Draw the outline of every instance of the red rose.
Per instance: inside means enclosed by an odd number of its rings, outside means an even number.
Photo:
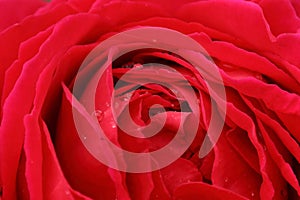
[[[300,199],[299,179],[300,175],[300,129],[298,125],[300,118],[300,58],[298,54],[300,46],[300,3],[296,0],[229,1],[225,0],[175,2],[171,1],[87,1],[71,0],[67,2],[58,0],[45,4],[38,2],[18,5],[15,1],[0,1],[1,12],[5,19],[0,22],[0,57],[1,118],[0,137],[0,195],[2,199],[199,199]],[[106,139],[123,150],[141,155],[147,155],[171,143],[179,133],[178,145],[160,158],[162,162],[171,158],[174,154],[181,156],[164,166],[155,158],[149,162],[118,154],[107,146]],[[149,28],[156,31],[152,41],[142,41],[130,38],[103,49],[93,50],[112,38],[129,30],[145,30],[140,28]],[[162,41],[159,36],[162,30],[174,31],[198,42],[205,49],[202,55],[195,49],[188,49],[184,40],[175,40],[171,36]],[[209,127],[219,127],[212,122],[218,117],[216,123],[222,123],[222,117],[226,117],[222,132],[212,131],[209,138],[215,146],[211,152],[209,144],[205,157],[201,156],[202,147],[208,137]],[[218,80],[210,67],[198,72],[197,61],[203,66],[217,66],[222,79]],[[222,109],[222,89],[224,85],[226,93],[226,107]],[[158,134],[148,138],[136,138],[144,134],[158,130]],[[141,48],[145,44],[155,44],[166,48]],[[93,132],[98,126],[104,131],[101,137]],[[143,169],[147,167],[154,170],[135,171],[126,169]],[[13,12],[8,12],[9,8],[17,8]],[[174,52],[167,50],[172,45]],[[88,104],[91,99],[95,105]],[[190,137],[195,130],[195,137]],[[184,149],[190,139],[191,143]]]

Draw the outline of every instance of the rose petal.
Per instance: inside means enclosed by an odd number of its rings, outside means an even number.
[[[190,161],[185,159],[180,158],[168,166],[162,169],[161,170],[161,174],[163,178],[165,184],[171,194],[173,194],[176,189],[181,185],[185,183],[202,181],[202,176],[195,165]]]
[[[198,22],[207,26],[233,35],[253,45],[260,46],[269,46],[271,41],[275,39],[271,33],[259,6],[251,2],[239,1],[231,1],[221,0],[219,1],[202,1],[194,3],[187,4],[181,7],[178,14],[178,18],[188,21]]]
[[[188,35],[194,33],[199,33],[203,32],[210,36],[210,37],[215,39],[233,42],[233,43],[238,42],[236,38],[229,34],[210,28],[199,23],[191,22],[186,22],[177,18],[159,17],[155,17],[147,19],[137,22],[129,23],[121,27],[125,29],[132,27],[144,25],[142,26],[148,26],[163,27],[178,31],[184,34]]]
[[[257,109],[254,108],[252,109],[258,118],[265,124],[269,127],[274,130],[274,132],[278,137],[283,144],[294,157],[300,164],[300,153],[299,155],[300,149],[299,145],[291,136],[277,121],[273,119],[269,116],[262,112]]]
[[[46,68],[41,74],[37,82],[36,88],[39,88],[34,99],[32,111],[30,115],[26,115],[24,119],[25,134],[24,149],[24,156],[26,156],[26,165],[24,173],[26,175],[17,182],[27,181],[26,187],[21,191],[27,191],[27,194],[22,193],[18,194],[18,197],[24,197],[29,196],[32,198],[43,198],[50,199],[55,198],[74,199],[72,198],[88,199],[88,198],[71,189],[64,177],[56,157],[52,141],[48,130],[45,123],[40,118],[42,106],[45,98],[47,89],[50,87],[52,77],[48,74],[52,74],[55,68]],[[17,174],[21,174],[19,170]]]
[[[175,191],[174,195],[174,199],[183,200],[199,199],[208,200],[212,199],[217,200],[227,199],[236,200],[245,200],[248,198],[245,198],[233,192],[216,186],[212,186],[207,184],[198,182],[199,183],[193,183],[185,184],[181,186]]]
[[[237,89],[240,93],[253,97],[257,99],[261,99],[266,105],[269,109],[274,111],[281,119],[285,124],[293,136],[300,142],[300,135],[298,129],[300,129],[296,122],[300,120],[300,99],[298,95],[284,91],[279,88],[275,85],[267,84],[253,78],[246,78],[237,80],[223,73],[226,84],[231,85],[232,87]]]
[[[74,12],[69,6],[65,5],[61,5],[50,10],[47,14],[35,16],[31,16],[18,25],[13,26],[0,34],[0,56],[1,60],[0,75],[0,90],[2,91],[4,76],[5,71],[18,56],[18,50],[22,42],[32,37],[48,27],[55,23],[63,17],[70,14]],[[3,99],[1,96],[1,102],[3,103]],[[1,110],[2,110],[3,105],[2,103]],[[2,92],[1,95],[2,97]]]
[[[281,60],[283,62],[288,62],[291,64],[298,66],[299,69],[300,63],[300,58],[297,56],[296,56],[300,49],[300,46],[298,45],[300,42],[300,34],[298,33],[294,33],[296,34],[282,34],[277,37],[277,41],[272,48],[274,50],[270,50],[271,55],[269,56],[270,58],[275,57],[277,57],[277,60]]]
[[[28,115],[25,119],[26,134],[25,141],[25,146],[24,146],[26,158],[25,179],[27,183],[28,187],[28,194],[32,198],[42,198],[49,199],[56,198],[72,199],[76,198],[85,199],[90,199],[71,189],[64,177],[59,164],[56,157],[54,148],[51,140],[50,135],[44,122],[38,119],[36,114],[33,115]],[[31,134],[38,135],[42,137],[36,137]],[[23,198],[27,196],[17,196]],[[25,195],[20,193],[19,193],[19,195]],[[32,148],[34,145],[35,149]]]
[[[26,179],[25,171],[26,169],[26,157],[24,152],[24,148],[23,147],[21,154],[19,162],[18,172],[16,178],[16,190],[18,191],[17,194],[17,198],[21,197],[24,199],[30,199],[29,195],[28,186]],[[1,195],[2,197],[2,192]]]
[[[214,151],[211,151],[208,155],[203,158],[201,165],[199,169],[199,170],[203,176],[203,177],[205,180],[206,181],[211,182],[211,176],[214,162],[215,158]],[[197,153],[195,156],[197,156],[198,157]]]
[[[299,51],[299,46],[300,34],[282,34],[275,38],[272,34],[261,9],[257,4],[251,2],[239,1],[228,1],[222,0],[220,1],[202,1],[195,3],[191,3],[183,6],[178,13],[178,18],[187,21],[197,22],[214,29],[233,35],[241,40],[234,42],[239,46],[256,51],[263,52],[264,55],[280,57],[281,59],[286,60],[296,65],[300,65],[300,59],[296,56]],[[236,13],[233,16],[232,13]]]
[[[17,0],[3,1],[4,0],[0,1],[0,18],[5,20],[1,20],[0,27],[0,32],[6,28],[22,20],[27,16],[32,14],[39,8],[45,5],[46,2],[41,0]],[[15,9],[17,5],[18,9]]]
[[[133,174],[129,173],[131,174],[127,174],[126,179],[128,190],[130,194],[131,199],[136,200],[146,200],[150,199],[150,196],[154,188],[155,187],[153,182],[151,173],[147,173]]]
[[[163,181],[162,176],[160,172],[161,171],[155,171],[153,172],[152,173],[153,181],[155,186],[152,192],[150,200],[160,199],[164,199],[169,200],[171,199],[171,197]]]
[[[259,191],[261,183],[261,179],[260,175],[253,170],[244,160],[240,159],[239,155],[235,151],[229,144],[225,136],[221,135],[216,146],[214,147],[215,151],[215,160],[212,172],[212,182],[213,184],[221,187],[226,188],[239,194],[250,199],[259,199]],[[244,148],[243,146],[239,148]]]
[[[262,121],[258,120],[258,125],[260,128],[261,133],[264,139],[268,152],[281,172],[282,176],[286,179],[286,181],[292,185],[299,194],[299,184],[297,180],[296,176],[291,168],[290,164],[287,162],[291,162],[290,154],[289,152],[283,144],[282,146],[282,141],[286,141],[286,139],[280,140],[269,128],[262,123]],[[255,113],[259,113],[261,114],[257,116],[263,116],[259,110],[248,100],[246,100],[247,103]],[[294,147],[295,149],[295,144],[291,143],[285,146],[288,148]],[[277,183],[281,181],[274,181],[272,182],[278,185],[279,184]],[[279,189],[274,190],[277,192],[285,189]],[[283,193],[280,193],[276,195],[283,195]],[[266,120],[265,118],[264,121]]]
[[[80,12],[85,12],[89,11],[89,10],[95,2],[98,2],[94,0],[85,0],[84,2],[80,0],[69,0],[68,3],[70,3],[73,7],[77,7],[75,8]],[[106,1],[102,1],[103,4]]]
[[[236,130],[230,131],[228,132],[226,136],[228,136],[226,138],[235,151],[242,157],[244,161],[246,161],[249,166],[258,173],[260,173],[259,166],[259,164],[257,154],[246,133],[239,129],[234,129]],[[240,145],[243,144],[242,146]]]
[[[270,28],[273,34],[277,36],[277,35],[285,33],[296,33],[300,27],[300,20],[296,14],[294,9],[290,1],[288,0],[275,0],[277,1],[271,0],[263,0],[259,2],[259,4],[262,8],[264,15],[270,26]]]
[[[147,3],[137,2],[110,1],[106,4],[101,1],[97,1],[97,2],[93,4],[92,8],[90,9],[90,13],[99,14],[102,19],[102,21],[106,22],[114,27],[118,27],[127,23],[132,22],[138,21],[156,16],[166,16],[166,14],[162,9],[161,7],[148,2]],[[145,13],[144,10],[148,10]],[[113,13],[112,15],[112,11],[114,11]]]
[[[255,126],[252,120],[249,116],[242,112],[232,105],[228,104],[227,110],[227,114],[230,119],[238,126],[246,131],[247,131],[248,136],[256,150],[258,154],[260,169],[261,176],[262,180],[262,184],[260,190],[260,198],[272,198],[274,194],[274,190],[268,174],[268,170],[273,168],[272,167],[268,161],[267,163],[267,158],[262,146],[259,142],[255,130]],[[254,196],[258,198],[258,195]]]
[[[38,54],[23,66],[23,70],[12,91],[7,98],[3,106],[3,117],[1,125],[1,132],[0,136],[1,146],[2,150],[1,150],[3,162],[1,167],[3,174],[4,193],[7,197],[12,199],[15,195],[15,175],[16,173],[24,136],[24,132],[23,117],[30,111],[36,91],[31,88],[35,88],[38,77],[45,68],[55,66],[53,62],[57,62],[58,60],[52,60],[54,56],[59,57],[64,54],[67,49],[73,44],[79,42],[84,35],[93,27],[96,26],[96,21],[97,17],[93,17],[85,15],[78,15],[76,16],[71,16],[67,19],[65,19],[60,23],[57,24],[55,29],[51,36],[48,38],[48,42],[42,45]],[[74,33],[70,35],[67,42],[63,34],[67,31],[70,31]],[[82,27],[78,33],[77,27],[80,23]],[[89,19],[87,23],[82,24],[82,20],[84,20]],[[13,139],[9,134],[13,131],[14,135]],[[35,70],[32,70],[32,66],[35,66]],[[71,31],[72,29],[76,29],[76,31]],[[18,137],[18,141],[14,139]]]
[[[56,151],[59,157],[59,159],[65,175],[73,187],[85,194],[93,198],[111,199],[120,196],[128,199],[128,195],[124,187],[123,179],[119,178],[120,173],[114,170],[110,171],[107,166],[98,161],[89,152],[87,148],[83,145],[76,128],[74,124],[72,109],[72,105],[77,109],[84,109],[79,107],[79,105],[72,103],[72,96],[65,86],[63,91],[65,92],[62,104],[62,108],[59,122],[57,130],[56,143]],[[93,140],[93,144],[97,146],[99,143],[95,144],[96,139],[90,138],[94,136],[86,132],[86,142]],[[87,116],[83,116],[81,123],[87,123],[83,120],[87,120]],[[85,125],[86,131],[91,131],[88,124]],[[108,156],[112,154],[105,152]]]
[[[43,32],[41,32],[34,37],[22,43],[19,50],[20,51],[19,55],[19,59],[14,62],[6,71],[4,79],[4,83],[2,93],[2,97],[1,101],[2,105],[9,94],[13,88],[22,71],[23,65],[29,60],[37,54],[39,49],[40,45],[42,45],[49,36],[52,30],[48,29],[47,31]]]
[[[300,2],[297,0],[291,0],[291,2],[296,13],[299,18],[300,16]]]
[[[300,70],[294,70],[293,72],[284,68],[280,69],[281,66],[277,66],[271,62],[266,58],[256,53],[247,51],[236,46],[231,43],[226,42],[222,41],[216,41],[212,42],[209,38],[209,41],[203,34],[193,34],[192,37],[196,40],[208,51],[209,55],[219,60],[223,63],[230,65],[232,67],[227,71],[237,71],[237,73],[241,74],[246,71],[250,71],[257,72],[257,74],[254,73],[253,76],[255,77],[261,74],[274,80],[279,86],[283,86],[291,91],[296,91],[298,94],[300,91],[300,85],[299,81],[298,76],[300,77]]]
[[[41,137],[35,134],[40,132],[39,127],[38,121],[32,116],[28,115],[24,118],[25,134],[24,149],[26,157],[26,167],[25,171],[27,180],[28,187],[28,191],[30,191],[30,197],[33,198],[42,199],[43,197],[42,189],[43,185],[41,184],[42,182],[42,165],[43,155],[42,150],[41,152],[42,146]]]
[[[267,130],[265,129],[260,121],[258,121],[259,126],[267,147],[268,151],[268,152],[278,167],[282,175],[289,184],[291,184],[298,193],[299,197],[300,195],[300,188],[299,183],[296,176],[293,171],[291,167],[284,159],[277,149],[279,145],[275,143],[274,138],[271,138],[268,134]],[[275,184],[279,182],[280,181],[274,181]],[[277,189],[277,190],[274,191],[282,191]]]

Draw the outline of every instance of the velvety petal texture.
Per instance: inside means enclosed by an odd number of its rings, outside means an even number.
[[[39,8],[43,6],[47,2],[40,0],[25,0],[27,1],[21,0],[13,0],[9,1],[1,0],[0,3],[0,15],[1,21],[0,28],[0,32],[10,26],[21,21],[28,16],[33,14]]]

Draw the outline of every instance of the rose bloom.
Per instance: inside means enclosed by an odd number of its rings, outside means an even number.
[[[139,200],[156,199],[300,199],[300,193],[300,125],[300,0],[213,0],[209,1],[193,0],[175,1],[163,0],[85,0],[54,0],[48,3],[35,0],[0,0],[0,89],[1,93],[0,166],[0,199],[6,200],[17,199],[135,199]],[[130,105],[130,117],[136,124],[144,125],[164,112],[167,118],[164,128],[155,136],[145,139],[129,136],[118,127],[112,116],[110,101],[113,90],[123,90],[113,86],[128,70],[150,63],[162,63],[181,73],[189,82],[196,93],[201,111],[197,134],[193,142],[180,158],[162,169],[143,173],[126,173],[109,167],[97,160],[85,147],[75,126],[72,112],[74,99],[82,100],[88,96],[88,86],[80,97],[75,97],[71,94],[76,76],[84,77],[87,87],[96,72],[91,69],[79,71],[80,66],[88,54],[104,40],[118,33],[138,27],[149,27],[166,28],[177,31],[194,39],[205,49],[218,67],[226,89],[227,112],[224,126],[219,139],[213,149],[203,158],[199,157],[199,150],[206,134],[212,110],[209,94],[198,73],[179,56],[156,49],[145,49],[126,54],[110,64],[97,87],[94,112],[89,114],[96,116],[107,137],[116,145],[131,152],[148,152],[159,149],[172,140],[180,122],[179,114],[190,110],[181,110],[180,105],[186,104],[187,100],[175,98],[174,93],[167,88],[154,84],[145,85],[135,90],[131,98],[120,95],[123,106]],[[160,104],[165,110],[148,109],[155,104]],[[188,134],[191,125],[186,124],[184,131]],[[76,104],[76,109],[83,112],[83,108]],[[123,118],[121,109],[117,117]]]

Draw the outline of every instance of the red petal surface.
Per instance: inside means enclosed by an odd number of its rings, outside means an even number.
[[[211,199],[218,200],[228,199],[235,200],[245,200],[248,198],[245,198],[233,192],[216,186],[212,186],[204,183],[188,183],[190,184],[185,184],[181,186],[176,190],[174,195],[174,199],[183,200],[198,200],[196,199],[211,200]]]
[[[22,20],[27,16],[32,14],[39,8],[43,6],[47,2],[40,0],[12,0],[8,1],[2,0],[0,2],[0,18],[2,19],[0,25],[0,32],[6,28]]]

